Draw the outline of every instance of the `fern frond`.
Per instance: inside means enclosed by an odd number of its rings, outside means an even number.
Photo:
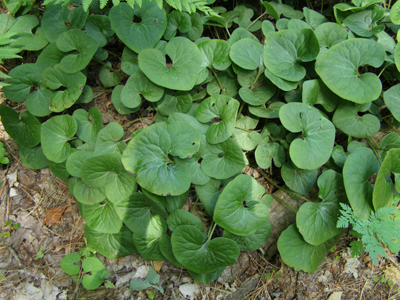
[[[166,3],[172,7],[177,10],[182,11],[183,7],[182,6],[182,1],[180,0],[165,0]]]
[[[112,0],[114,6],[116,6],[120,4],[120,0]]]
[[[127,3],[133,8],[134,8],[135,2],[135,0],[127,0]]]
[[[89,7],[92,2],[92,0],[83,0],[82,5],[84,9],[84,11],[87,11]]]
[[[163,0],[156,0],[158,6],[161,10],[163,7]]]
[[[109,0],[100,0],[100,8],[103,9],[106,5],[108,1]]]
[[[1,46],[9,44],[15,40],[16,39],[12,39],[12,37],[18,34],[18,32],[8,32],[2,35],[0,35],[0,44]]]
[[[19,55],[16,54],[20,52],[24,49],[7,46],[3,46],[5,47],[0,47],[0,59],[6,59],[19,58],[23,58]]]

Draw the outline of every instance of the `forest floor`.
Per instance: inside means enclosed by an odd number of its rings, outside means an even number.
[[[129,291],[129,283],[131,279],[141,280],[145,278],[151,265],[161,276],[159,284],[165,289],[164,295],[154,289],[148,289],[156,293],[154,299],[308,299],[316,300],[321,299],[337,300],[343,299],[400,299],[400,270],[398,257],[390,255],[388,259],[381,259],[379,265],[374,266],[367,255],[353,259],[349,253],[350,237],[345,234],[327,256],[316,272],[309,274],[298,272],[284,264],[275,250],[263,248],[252,252],[242,252],[236,264],[227,268],[218,280],[208,285],[196,283],[183,268],[174,266],[167,262],[153,262],[145,261],[137,254],[114,260],[109,260],[97,255],[111,273],[108,278],[116,287],[107,289],[104,285],[93,291],[85,290],[82,285],[74,283],[70,276],[64,273],[60,266],[60,262],[67,253],[79,252],[79,247],[85,247],[84,230],[85,221],[80,216],[77,203],[68,190],[67,184],[53,175],[48,168],[37,170],[28,169],[20,161],[17,150],[17,144],[11,140],[0,123],[0,141],[5,143],[6,154],[11,162],[0,169],[1,220],[0,229],[2,234],[9,232],[10,237],[0,237],[0,299],[133,299],[151,299],[152,294],[146,291],[134,292]],[[147,111],[136,120],[130,116],[121,116],[112,110],[113,106],[108,93],[95,95],[97,99],[92,103],[102,111],[104,123],[117,122],[125,127],[129,135],[138,128],[148,126],[153,122],[152,113]],[[188,209],[195,200],[195,193],[189,198],[184,208]],[[4,225],[8,221],[21,224],[18,229]],[[5,99],[0,97],[0,104],[8,105]],[[199,214],[203,213],[199,207]]]

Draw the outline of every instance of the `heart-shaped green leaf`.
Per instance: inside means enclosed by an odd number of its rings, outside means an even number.
[[[167,61],[164,53],[157,49],[147,49],[140,52],[138,58],[139,62],[139,66],[142,71],[153,83],[174,90],[180,90],[187,91],[191,90],[194,86],[201,70],[202,58],[200,51],[194,43],[187,39],[182,37],[172,38],[165,48],[166,53],[170,59],[170,62]]]
[[[396,120],[400,121],[400,84],[396,84],[398,85],[393,86],[383,93],[383,97],[386,105],[392,114],[396,119]]]
[[[207,184],[203,185],[196,185],[195,188],[197,194],[204,208],[209,216],[213,217],[215,206],[216,204],[222,189],[221,185],[221,181],[213,178],[211,178],[209,182]]]
[[[97,289],[104,281],[108,276],[111,271],[106,271],[105,267],[104,266],[98,258],[94,257],[88,257],[84,259],[82,263],[82,267],[86,273],[92,272],[92,275],[87,274],[83,277],[82,282],[83,285],[86,289],[91,290]]]
[[[88,35],[93,39],[97,41],[99,47],[103,47],[107,44],[109,40],[113,38],[114,32],[111,27],[111,23],[107,15],[93,15],[88,17],[86,21],[85,28],[87,36]]]
[[[210,152],[204,156],[201,165],[202,171],[207,175],[214,178],[219,179],[225,179],[230,177],[240,172],[248,163],[247,159],[240,147],[233,139],[229,138],[229,139],[221,143],[214,145],[210,145],[208,148]]]
[[[141,256],[146,260],[163,261],[165,259],[160,250],[159,245],[159,241],[164,234],[165,234],[167,230],[167,226],[164,220],[161,216],[157,215],[153,215],[150,219],[149,224],[143,224],[146,229],[145,232],[141,232],[140,234],[133,234],[133,240],[136,247]]]
[[[111,27],[124,44],[136,53],[140,53],[143,49],[152,48],[161,39],[166,29],[167,23],[167,19],[165,10],[159,8],[156,2],[152,1],[145,1],[140,7],[137,2],[134,9],[127,3],[121,3],[110,10],[109,17],[111,23]]]
[[[361,116],[358,115],[359,112],[363,112],[370,107],[369,102],[364,105],[356,104],[346,101],[337,108],[332,119],[332,120],[336,127],[342,131],[350,136],[357,138],[364,138],[371,137],[379,131],[380,127],[380,123],[379,119],[375,116],[371,114],[365,114]]]
[[[85,160],[94,156],[94,153],[90,151],[77,151],[75,152],[74,152],[70,155],[69,156],[66,162],[66,167],[69,174],[75,177],[81,178],[80,169],[82,165]]]
[[[142,187],[157,195],[178,195],[182,194],[188,190],[191,182],[189,172],[185,166],[176,164],[173,160],[173,156],[178,156],[183,159],[194,154],[200,148],[200,134],[191,126],[179,121],[173,122],[167,122],[157,123],[144,129],[129,142],[128,146],[123,155],[122,161],[126,169],[137,175],[136,180]]]
[[[265,76],[275,85],[280,89],[281,89],[284,91],[290,91],[296,89],[298,85],[298,82],[296,81],[291,81],[285,80],[275,75],[267,68],[266,68],[264,72]]]
[[[327,112],[333,112],[341,101],[340,97],[339,97],[326,87],[326,85],[319,79],[314,80],[308,80],[303,83],[302,96],[302,102],[307,104],[311,106],[318,104],[322,105]]]
[[[345,19],[343,20],[343,24],[347,26],[350,30],[359,36],[364,37],[370,37],[377,34],[386,28],[384,25],[377,25],[376,22],[383,18],[385,12],[380,10],[364,10],[350,15]]]
[[[187,271],[191,277],[192,276],[195,281],[198,282],[202,283],[206,285],[214,281],[222,274],[226,267],[222,267],[222,268],[213,272],[209,273],[202,273],[200,274],[192,271],[188,269],[187,270]]]
[[[76,135],[83,141],[87,143],[93,142],[92,143],[96,142],[96,137],[98,133],[101,129],[103,124],[102,121],[102,116],[98,108],[94,107],[88,112],[83,109],[78,109],[74,111],[73,116],[77,123],[77,130]],[[76,176],[79,177],[81,176]]]
[[[289,151],[293,163],[299,168],[309,170],[317,169],[325,163],[330,158],[335,138],[335,128],[333,124],[323,116],[318,110],[303,103],[288,103],[280,108],[279,113],[279,117],[284,127],[291,132],[301,132],[301,137],[298,138],[292,141]]]
[[[115,122],[112,122],[99,131],[96,139],[96,143],[94,151],[95,154],[98,155],[109,153],[117,152],[121,153],[125,150],[126,146],[125,142],[121,141],[120,143],[119,140],[124,136],[124,131],[122,126]]]
[[[395,175],[400,173],[400,149],[391,149],[387,154],[380,168],[376,179],[375,184],[373,191],[373,206],[376,211],[382,207],[386,207],[391,205],[393,200],[393,183],[390,176],[393,172]],[[398,178],[395,177],[397,182]]]
[[[114,203],[130,195],[137,190],[137,185],[134,176],[127,172],[121,162],[121,154],[117,151],[112,153],[108,153],[92,157],[85,160],[82,165],[80,170],[82,179],[86,184],[92,187],[104,187],[108,199]]]
[[[124,47],[122,55],[121,66],[122,71],[126,73],[127,75],[131,75],[137,71],[139,70],[138,61],[138,54],[137,54],[127,47]]]
[[[41,133],[41,125],[38,119],[28,112],[29,111],[24,112],[20,115],[11,108],[7,106],[0,105],[0,111],[1,121],[5,129],[12,139],[21,145],[27,148],[31,148],[36,146],[40,143],[41,139],[40,137]]]
[[[82,216],[85,220],[87,225],[93,230],[103,233],[115,234],[120,231],[123,224],[121,220],[115,210],[111,202],[107,201],[107,202],[100,204],[86,205],[82,204],[81,207],[82,207],[81,212]]]
[[[400,25],[400,4],[399,2],[395,2],[397,3],[394,3],[390,10],[390,19],[392,23],[396,25]]]
[[[267,34],[266,38],[263,58],[265,66],[275,75],[285,80],[292,81],[298,81],[304,78],[306,71],[304,67],[300,65],[300,62],[308,62],[314,60],[317,56],[319,52],[319,43],[312,29],[293,29],[291,30],[285,30],[278,32],[271,32]]]
[[[320,25],[316,28],[314,32],[318,40],[320,47],[325,47],[330,48],[336,44],[343,41],[347,39],[348,34],[346,30],[340,25],[336,23],[334,23],[328,22],[330,23],[325,23]]]
[[[88,247],[93,250],[110,259],[115,259],[121,257],[127,256],[137,252],[132,239],[132,232],[124,225],[119,232],[114,234],[101,233],[91,229],[86,224],[84,228],[85,236],[87,243]]]
[[[83,7],[76,7],[70,11],[67,6],[59,4],[60,5],[47,5],[41,21],[42,26],[43,30],[45,36],[49,42],[55,42],[59,36],[69,29],[82,29],[85,24],[89,11],[84,11]]]
[[[60,263],[60,265],[64,272],[68,274],[69,275],[78,275],[80,272],[80,266],[75,264],[76,263],[80,262],[81,258],[81,256],[77,253],[69,253],[64,257]]]
[[[361,147],[349,155],[345,162],[343,170],[343,177],[346,193],[350,204],[357,217],[364,220],[368,219],[373,208],[372,198],[373,192],[373,184],[368,180],[373,180],[374,174],[378,173],[380,166],[379,162],[370,148]]]
[[[331,239],[319,245],[315,246],[307,243],[297,229],[295,224],[292,224],[282,233],[278,240],[278,249],[283,261],[289,266],[293,267],[297,270],[302,270],[309,273],[316,271],[333,245],[335,244],[338,239],[337,237]]]
[[[376,100],[379,96],[382,89],[382,85],[380,79],[374,73],[366,73],[360,74],[358,68],[366,65],[370,65],[377,68],[383,64],[385,52],[382,46],[378,43],[372,40],[362,39],[351,39],[339,43],[333,46],[328,50],[321,54],[318,58],[315,65],[315,70],[321,78],[324,83],[336,94],[345,99],[359,104],[370,102]]]
[[[161,217],[166,217],[167,215],[164,208],[159,204],[152,201],[144,195],[140,193],[135,192],[129,196],[117,202],[114,206],[117,213],[120,218],[127,227],[134,233],[140,235],[146,233],[147,227],[152,217],[157,214],[163,216]]]
[[[45,155],[44,154],[41,146],[40,145],[36,147],[32,148],[27,148],[21,145],[18,145],[18,153],[24,166],[25,166],[31,169],[42,169],[48,166],[49,162]],[[4,155],[0,154],[0,157]]]
[[[288,162],[283,165],[281,172],[282,178],[287,186],[294,191],[300,194],[304,195],[308,194],[311,190],[317,179],[318,175],[318,169],[310,170],[303,170],[296,168],[292,163]]]
[[[296,215],[296,222],[298,229],[307,243],[316,246],[339,234],[342,230],[336,226],[338,219],[340,207],[339,203],[346,200],[342,175],[332,170],[327,170],[318,178],[319,196],[322,201],[320,202],[307,202],[302,205]]]
[[[327,18],[316,11],[310,9],[306,7],[303,8],[303,13],[305,17],[306,22],[314,29],[318,27],[320,25],[324,23],[329,22]]]
[[[61,163],[67,160],[68,156],[74,151],[68,141],[73,137],[74,137],[77,131],[77,123],[73,117],[69,115],[63,115],[61,116],[56,116],[43,123],[41,129],[41,140],[43,152],[48,159],[56,163]]]
[[[186,33],[187,37],[193,41],[195,41],[199,39],[201,37],[204,30],[204,28],[202,20],[200,15],[196,12],[191,14],[190,15],[191,21],[191,25],[192,25],[188,32]]]
[[[173,252],[177,260],[185,267],[197,273],[208,273],[213,272],[225,266],[233,265],[240,253],[239,246],[232,240],[224,238],[215,238],[210,241],[208,240],[204,241],[204,236],[198,228],[190,225],[181,225],[174,230],[171,239]]]
[[[80,179],[78,179],[74,184],[72,189],[72,193],[73,195],[79,203],[86,205],[92,205],[100,203],[106,200],[106,195],[105,191],[103,187],[99,188],[97,188],[91,187],[87,185]]]
[[[111,97],[112,102],[115,108],[118,112],[120,114],[128,114],[136,112],[139,108],[140,110],[140,104],[139,106],[134,108],[130,108],[124,105],[122,102],[121,94],[124,87],[125,86],[119,85],[113,89]]]
[[[257,183],[255,179],[248,175],[239,175],[224,188],[216,204],[213,218],[216,223],[230,232],[241,236],[245,236],[253,234],[259,229],[265,226],[265,224],[269,219],[269,212],[268,208],[261,200],[261,198],[265,192],[265,188]]]
[[[73,51],[73,53],[69,54],[62,58],[60,65],[61,70],[68,74],[75,73],[84,69],[88,64],[93,57],[98,48],[98,43],[93,39],[89,36],[78,29],[73,29],[65,32],[58,37],[56,44],[58,49],[64,52],[69,52]]]
[[[196,112],[196,117],[200,122],[205,123],[209,122],[216,118],[218,119],[217,122],[212,124],[209,128],[206,134],[207,141],[212,144],[217,144],[222,142],[228,139],[232,134],[234,130],[236,121],[235,119],[239,105],[238,101],[228,96],[220,95],[216,95],[206,99],[201,103]]]
[[[161,99],[164,93],[164,89],[154,84],[139,70],[131,75],[127,81],[121,92],[121,101],[125,106],[133,109],[138,107],[142,104],[141,99],[142,96],[147,100],[151,102],[155,102]]]
[[[264,78],[262,81],[253,83],[251,87],[247,87],[243,86],[239,91],[240,97],[247,103],[253,106],[257,106],[262,105],[269,101],[276,92],[277,91],[276,86],[269,81]]]
[[[164,34],[164,39],[169,40],[176,36],[178,29],[180,33],[184,33],[188,32],[191,28],[192,27],[190,15],[188,13],[175,10],[168,15],[168,22],[165,33]]]
[[[164,116],[168,116],[173,113],[185,113],[189,110],[192,105],[192,98],[189,92],[178,91],[166,90],[160,101],[157,102],[157,111]]]
[[[110,62],[106,61],[105,64],[100,67],[99,74],[99,78],[104,87],[112,87],[117,85],[121,82],[121,78],[120,74],[112,70],[110,70],[111,66],[112,66]]]
[[[198,44],[198,49],[199,48],[203,58],[202,67],[205,68],[221,70],[222,71],[227,69],[231,65],[231,61],[229,57],[229,52],[230,46],[227,41],[221,40],[207,40]]]
[[[269,168],[271,166],[272,160],[274,161],[274,165],[279,168],[280,167],[284,164],[286,159],[283,147],[280,144],[276,143],[260,143],[257,147],[256,151],[255,152],[255,157],[257,164],[260,168],[265,169]]]
[[[70,107],[77,101],[81,94],[85,85],[87,78],[83,73],[79,72],[73,74],[69,74],[62,71],[59,64],[44,70],[42,74],[42,81],[46,87],[52,90],[57,91],[50,97],[50,110],[56,112],[60,112]]]

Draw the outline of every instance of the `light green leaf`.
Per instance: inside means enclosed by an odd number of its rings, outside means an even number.
[[[145,49],[152,48],[161,38],[166,30],[167,22],[166,13],[164,9],[160,9],[155,1],[145,1],[140,7],[136,2],[134,10],[128,3],[121,3],[117,6],[113,6],[110,11],[109,16],[112,29],[125,45],[135,52],[138,53]]]
[[[351,39],[339,43],[329,49],[320,55],[317,60],[315,66],[316,71],[328,88],[341,97],[347,100],[360,104],[370,102],[376,100],[379,96],[382,89],[382,85],[380,79],[373,73],[366,73],[360,74],[358,68],[366,65],[370,65],[377,68],[383,64],[385,52],[382,46],[373,40],[361,39]]]
[[[335,128],[333,124],[323,116],[318,110],[303,103],[288,103],[280,108],[279,113],[279,117],[284,127],[291,132],[301,132],[301,136],[298,138],[292,141],[289,151],[293,163],[299,168],[309,170],[317,169],[323,165],[330,158],[335,138]]]
[[[283,148],[281,144],[275,143],[260,143],[256,149],[255,154],[256,163],[260,168],[265,169],[269,168],[271,166],[272,160],[274,161],[274,165],[279,168],[284,164],[286,159],[285,157],[285,153]]]
[[[77,123],[77,130],[76,135],[83,141],[87,143],[92,143],[96,142],[96,137],[98,133],[101,129],[103,125],[102,116],[98,108],[94,107],[88,112],[83,109],[78,109],[74,111],[73,116]],[[80,177],[79,175],[75,177]]]
[[[399,2],[395,2],[397,3],[394,3],[390,10],[390,19],[392,23],[396,25],[400,25],[400,4]]]
[[[160,101],[157,102],[157,111],[164,116],[168,116],[173,113],[185,113],[189,110],[192,105],[192,98],[189,92],[178,91],[166,90]]]
[[[319,52],[319,43],[312,29],[294,29],[277,32],[271,32],[267,34],[266,38],[263,58],[265,66],[275,75],[285,80],[292,81],[298,81],[304,78],[306,72],[305,68],[299,63],[313,61],[317,56]]]
[[[112,66],[110,62],[106,61],[105,64],[107,65],[103,65],[100,67],[99,74],[99,78],[104,87],[112,87],[117,85],[121,82],[121,78],[120,74],[109,69],[112,67]],[[109,68],[105,67],[108,66]]]
[[[342,175],[332,170],[327,170],[318,178],[319,196],[322,202],[306,202],[301,206],[296,215],[296,224],[305,241],[310,244],[316,246],[330,239],[339,234],[342,230],[336,226],[338,219],[340,207],[339,203],[346,201],[346,197],[344,189],[343,179]]]
[[[240,252],[238,245],[232,240],[224,238],[215,238],[210,241],[204,241],[204,237],[201,231],[196,227],[188,225],[183,225],[176,228],[173,233],[171,239],[173,252],[177,260],[185,267],[197,273],[208,273],[213,272],[223,267],[235,264]]]
[[[223,237],[228,238],[233,240],[239,245],[240,251],[254,251],[262,247],[269,237],[271,232],[271,225],[268,221],[263,228],[261,228],[257,230],[254,234],[246,236],[239,236],[231,233],[226,230],[224,230],[223,235]]]
[[[318,40],[320,47],[325,47],[330,48],[336,44],[343,41],[347,39],[348,34],[346,30],[340,25],[336,23],[334,23],[328,22],[330,23],[326,23],[322,24],[315,28],[315,34]]]
[[[129,108],[122,103],[122,101],[121,94],[124,87],[125,86],[119,85],[113,89],[113,91],[111,97],[111,99],[115,108],[118,112],[120,114],[128,114],[136,112],[139,108],[140,110],[140,106],[139,106],[135,108]]]
[[[228,96],[222,95],[216,95],[206,99],[201,103],[196,112],[196,117],[200,122],[205,123],[212,121],[214,118],[218,118],[217,123],[213,123],[209,128],[206,134],[207,141],[212,144],[217,144],[227,140],[232,134],[234,130],[236,121],[235,119],[239,105],[238,101]]]
[[[84,69],[88,64],[93,57],[98,48],[98,43],[93,39],[89,36],[78,29],[73,29],[65,32],[58,37],[56,43],[58,49],[64,52],[69,52],[74,51],[70,54],[68,54],[61,59],[60,66],[61,70],[65,72],[70,74],[75,73]]]
[[[248,70],[254,70],[263,67],[263,45],[253,40],[254,39],[245,38],[236,42],[231,46],[230,53],[230,57],[234,63],[238,65],[242,68]]]
[[[327,18],[316,11],[310,9],[306,7],[303,8],[303,13],[305,17],[306,22],[314,29],[315,29],[320,25],[324,23],[329,22]]]
[[[201,167],[203,172],[207,175],[213,178],[220,179],[225,179],[230,177],[240,172],[248,163],[247,159],[243,152],[237,143],[232,139],[230,138],[225,141],[221,143],[214,145],[210,145],[209,149],[210,153],[206,154],[201,162]]]
[[[239,175],[224,188],[216,204],[213,219],[217,224],[230,232],[241,236],[245,236],[253,234],[259,229],[265,226],[265,224],[269,219],[269,212],[268,207],[261,201],[261,197],[265,194],[265,188],[257,183],[255,179],[248,175]]]
[[[127,75],[131,75],[135,73],[135,72],[139,70],[138,61],[138,54],[137,54],[127,47],[124,47],[122,55],[121,66],[122,71],[126,73]]]
[[[84,259],[82,263],[82,267],[86,273],[92,272],[92,275],[87,274],[83,277],[82,282],[82,284],[86,289],[91,290],[97,289],[103,282],[108,276],[111,271],[106,271],[105,267],[104,266],[98,258],[94,257],[89,257]]]
[[[56,163],[61,163],[67,160],[68,156],[74,151],[68,141],[76,134],[77,130],[77,123],[73,117],[69,115],[63,115],[61,116],[56,116],[43,123],[41,129],[41,140],[43,152],[48,159]]]
[[[168,22],[165,33],[164,34],[164,39],[168,41],[169,40],[176,36],[178,29],[180,33],[187,33],[191,28],[192,27],[190,15],[187,13],[174,10],[168,16]]]
[[[38,119],[31,114],[27,110],[20,115],[10,107],[4,105],[0,105],[0,111],[1,121],[6,131],[14,141],[23,146],[27,148],[31,148],[36,146],[40,143],[41,139],[40,135],[41,133],[41,125]]]
[[[177,37],[170,40],[170,41],[165,48],[165,50],[171,62],[168,62],[163,52],[157,49],[147,49],[140,52],[138,58],[139,62],[139,66],[142,71],[153,83],[174,90],[190,91],[194,86],[201,70],[202,57],[200,51],[194,43],[187,39],[182,37]]]
[[[299,169],[294,166],[289,161],[282,166],[281,173],[282,178],[287,186],[294,191],[300,194],[305,195],[309,193],[314,185],[317,179],[318,175],[318,169],[310,170],[303,170]]]
[[[343,20],[343,24],[347,26],[350,30],[359,36],[364,37],[370,37],[377,34],[385,29],[385,25],[377,25],[376,22],[383,18],[384,14],[384,10],[380,11],[381,10],[364,10],[359,12],[352,14]]]
[[[91,229],[85,224],[84,230],[87,243],[88,247],[93,250],[110,259],[115,259],[121,257],[127,256],[137,252],[132,239],[132,233],[126,226],[122,226],[121,230],[117,233],[113,234],[101,233]]]
[[[18,153],[20,157],[23,164],[27,167],[31,169],[41,169],[47,167],[49,163],[48,159],[46,158],[40,145],[36,147],[32,148],[27,148],[21,145],[18,145]],[[1,157],[5,154],[1,155],[0,153],[0,157]]]
[[[85,184],[81,179],[77,179],[77,180],[74,184],[72,191],[73,196],[75,197],[77,201],[85,205],[92,205],[100,203],[106,200],[106,196],[105,191],[103,187],[99,188],[97,188],[91,187]]]
[[[68,274],[69,275],[78,275],[80,272],[80,266],[75,263],[79,263],[81,259],[81,256],[77,253],[69,253],[64,257],[60,263],[60,265],[64,272]]]
[[[278,240],[278,249],[282,259],[288,266],[293,267],[297,270],[302,270],[309,273],[315,272],[318,268],[331,248],[339,238],[333,238],[319,245],[314,246],[307,243],[297,229],[295,224],[292,224],[282,233]]]
[[[343,176],[346,193],[350,204],[357,217],[364,220],[368,219],[373,208],[372,198],[373,192],[373,186],[369,179],[379,172],[380,165],[372,150],[368,148],[361,147],[349,155],[345,162],[343,170]]]
[[[345,101],[337,108],[333,116],[332,120],[336,127],[342,131],[350,136],[357,138],[364,138],[371,137],[379,131],[380,127],[380,123],[379,119],[375,116],[371,114],[364,114],[361,116],[358,115],[359,112],[363,112],[367,109],[363,108],[366,106],[369,107],[368,103],[365,105],[356,104],[346,101]]]
[[[85,25],[86,34],[90,36],[93,39],[97,41],[99,47],[103,47],[107,44],[109,40],[113,38],[114,32],[111,27],[111,23],[107,15],[93,15],[88,17]]]
[[[314,80],[308,80],[303,83],[302,96],[302,102],[311,106],[318,104],[322,105],[327,112],[333,112],[341,101],[341,98],[339,97],[326,87],[326,85],[319,79]]]
[[[375,184],[373,191],[373,196],[372,200],[375,211],[383,207],[387,207],[391,205],[393,201],[394,188],[393,183],[390,177],[393,172],[396,177],[400,172],[400,149],[392,149],[388,151],[388,152],[380,168],[376,179]],[[397,185],[398,178],[394,177],[396,178],[396,183]]]
[[[111,202],[107,202],[100,204],[86,205],[82,204],[81,207],[82,207],[81,212],[82,216],[85,220],[87,225],[93,230],[103,233],[115,234],[120,231],[123,224],[116,212]]]
[[[383,97],[386,105],[387,107],[390,111],[397,121],[400,121],[400,83],[396,85],[391,87],[383,93]]]
[[[139,185],[153,193],[159,195],[178,195],[182,194],[188,190],[191,182],[188,169],[184,166],[175,164],[173,160],[173,156],[178,156],[183,159],[196,153],[200,146],[200,134],[191,126],[179,121],[173,122],[167,122],[157,123],[144,129],[129,142],[128,146],[123,155],[122,160],[126,169],[137,175],[136,179]]]

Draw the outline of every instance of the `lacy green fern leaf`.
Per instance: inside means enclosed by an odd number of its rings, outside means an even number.
[[[9,32],[7,33],[6,33],[2,35],[0,35],[0,44],[1,46],[9,44],[15,40],[16,39],[12,39],[12,37],[18,34],[18,32]]]
[[[106,5],[108,1],[109,0],[100,0],[100,8],[103,9]]]
[[[340,228],[345,228],[352,224],[353,230],[362,236],[360,242],[353,242],[350,244],[352,252],[352,255],[356,256],[362,250],[361,241],[366,250],[369,254],[375,266],[378,262],[379,256],[387,257],[385,250],[386,247],[391,251],[397,254],[400,250],[400,222],[396,220],[394,216],[396,209],[395,207],[382,207],[376,213],[372,212],[368,220],[362,220],[357,218],[355,214],[349,206],[341,203],[342,209],[340,211],[342,215],[338,218],[337,227]]]
[[[3,46],[5,47],[0,47],[0,60],[4,59],[21,58],[23,58],[19,55],[16,54],[20,52],[24,49],[7,46]]]
[[[84,11],[87,11],[89,7],[92,2],[92,0],[83,0],[82,5],[84,9]]]
[[[167,4],[171,6],[172,7],[177,10],[182,11],[183,7],[182,6],[182,1],[180,0],[165,0]]]
[[[134,8],[135,2],[135,0],[127,0],[127,3],[133,8]]]

